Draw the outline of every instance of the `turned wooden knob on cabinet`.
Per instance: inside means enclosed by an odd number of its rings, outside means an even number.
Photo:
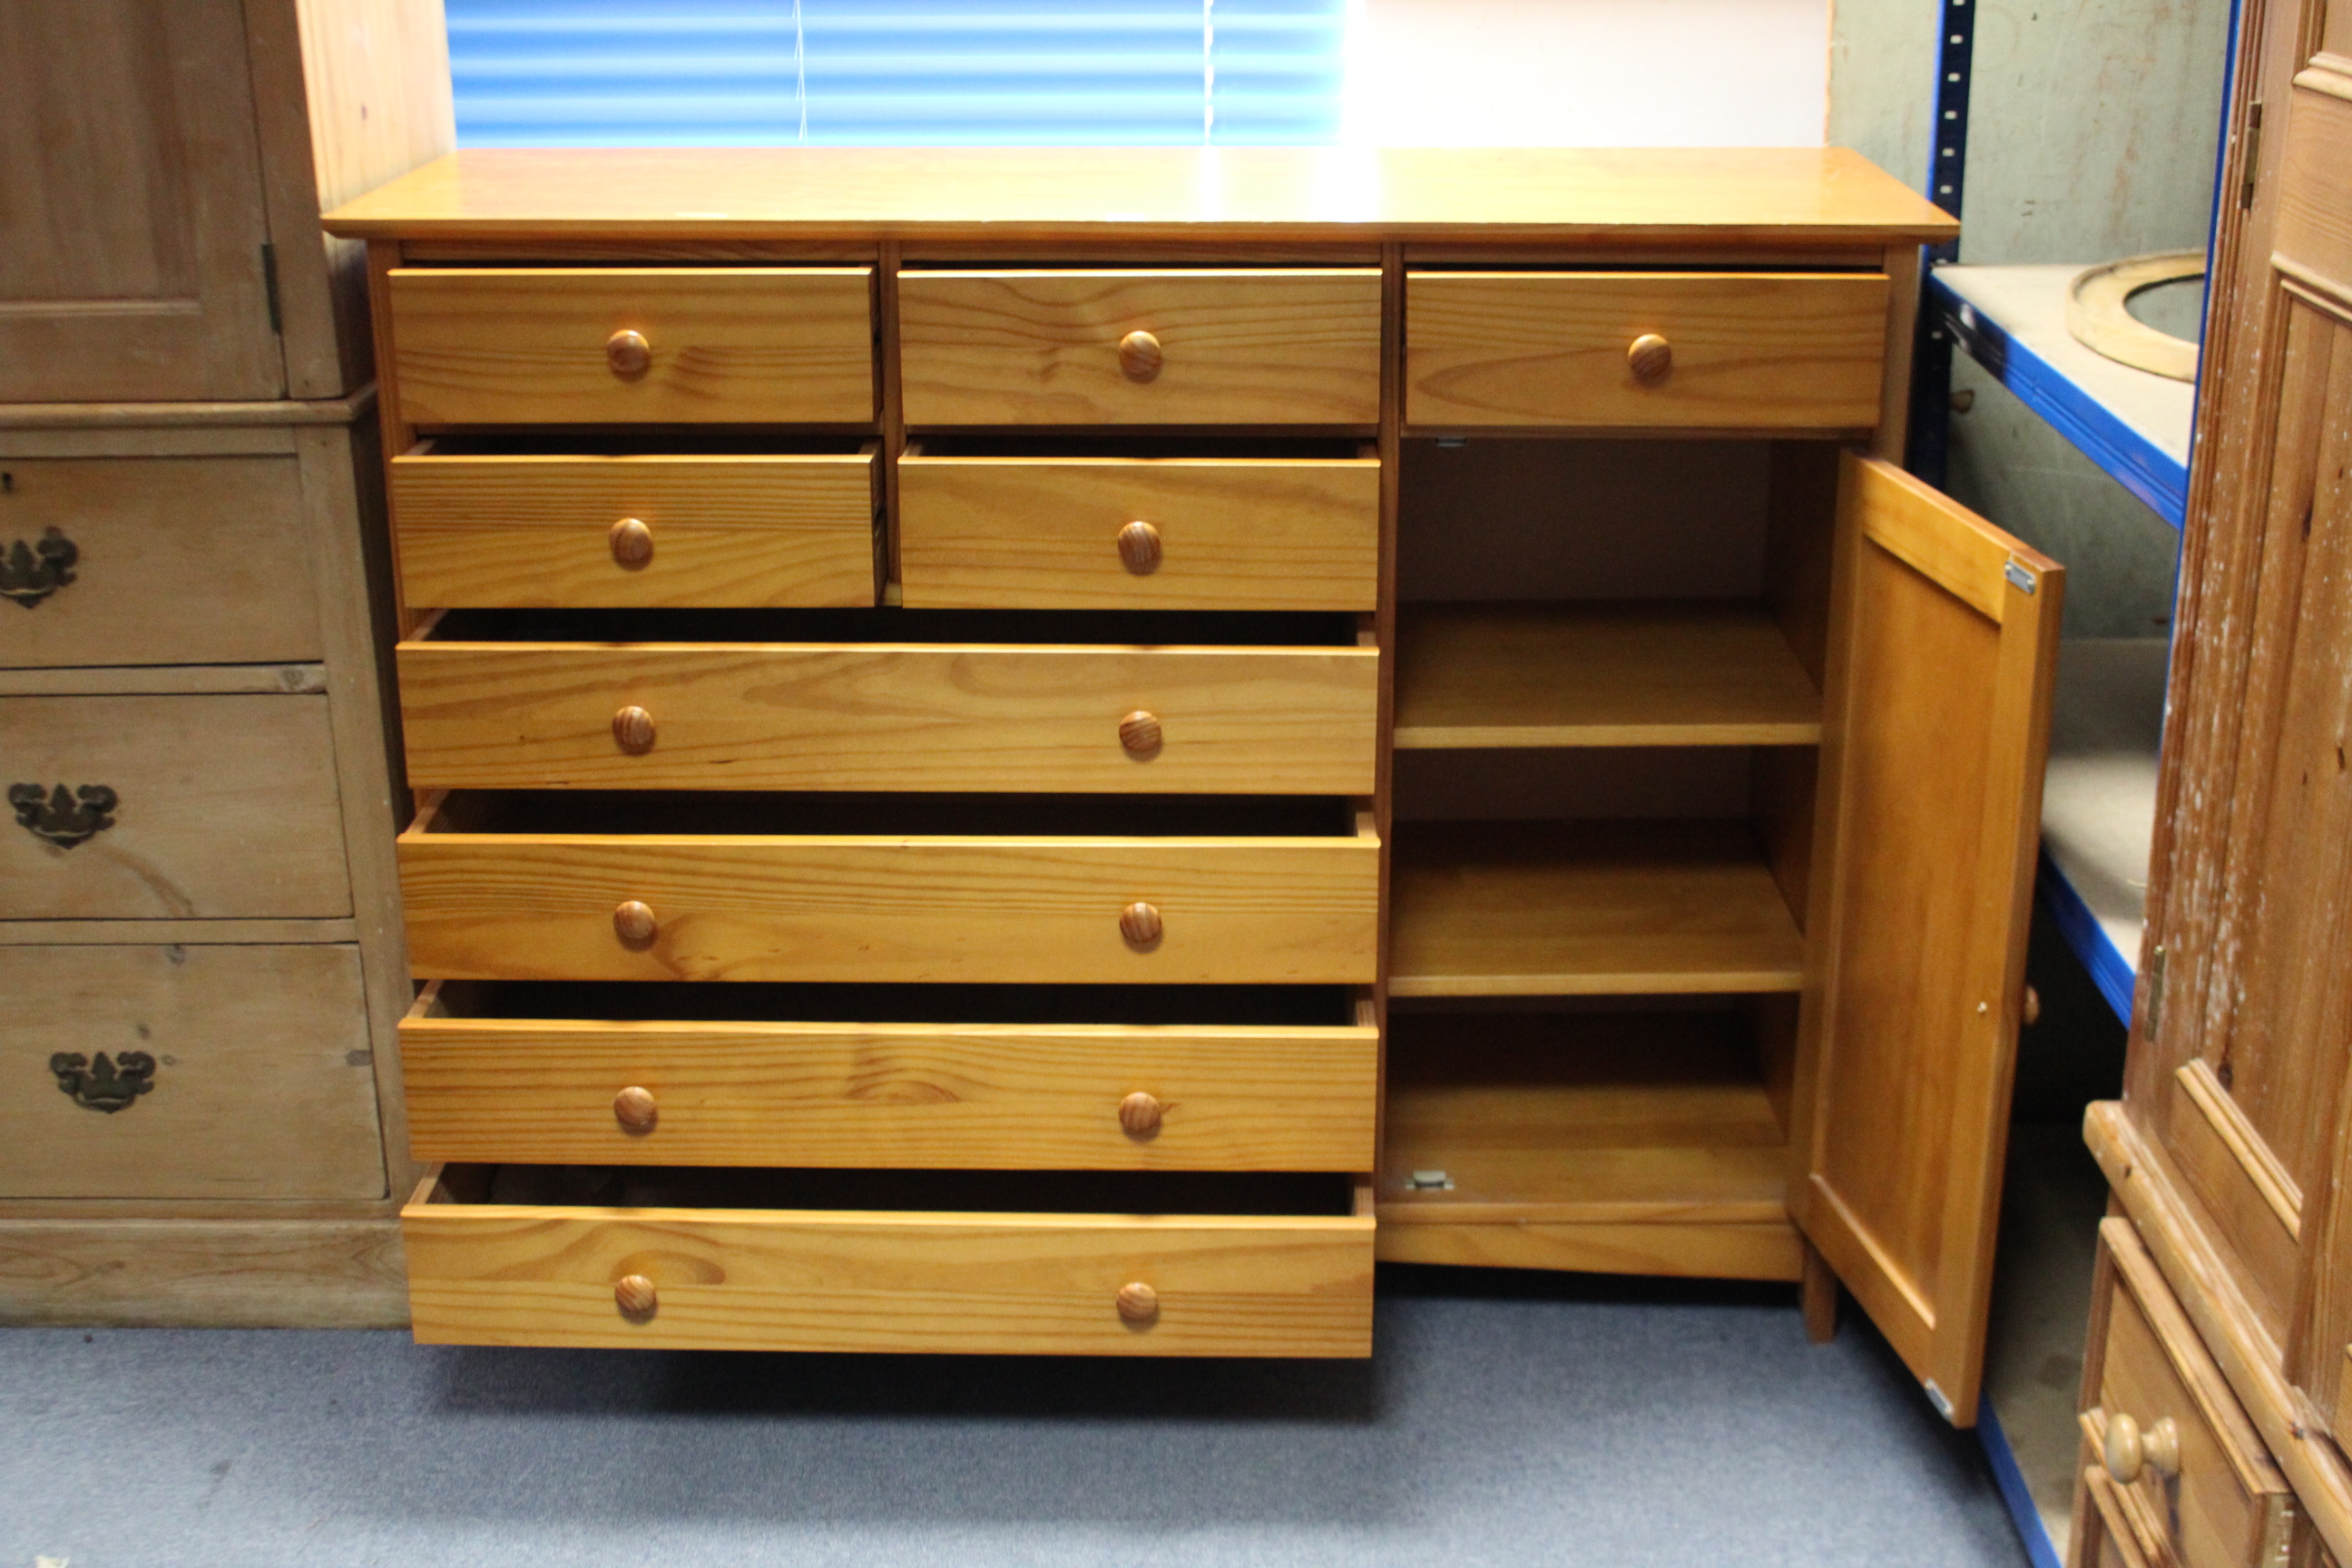
[[[1128,333],[1120,340],[1118,353],[1122,372],[1129,379],[1139,383],[1151,381],[1160,371],[1163,362],[1163,352],[1158,337],[1147,331],[1138,330]]]
[[[2178,1475],[2181,1465],[2178,1424],[2169,1416],[2158,1419],[2143,1430],[2129,1415],[2117,1412],[2108,1415],[2103,1458],[2110,1477],[2126,1485],[2137,1481],[2147,1469],[2153,1469],[2159,1478],[2168,1479]]]
[[[1635,379],[1646,384],[1655,384],[1664,380],[1671,371],[1673,363],[1673,347],[1664,337],[1654,333],[1643,333],[1634,339],[1627,351],[1628,364]]]
[[[652,1316],[657,1305],[657,1293],[654,1282],[642,1274],[630,1274],[621,1278],[614,1285],[615,1303],[624,1316],[642,1321]]]
[[[612,720],[612,732],[616,742],[623,750],[635,752],[649,750],[655,742],[656,732],[654,718],[646,709],[634,704],[617,709]]]
[[[1159,1303],[1156,1290],[1150,1284],[1133,1280],[1122,1286],[1117,1293],[1116,1300],[1118,1314],[1127,1323],[1137,1326],[1148,1326],[1155,1321],[1159,1314]]]
[[[623,1088],[614,1095],[612,1110],[618,1124],[627,1131],[640,1133],[652,1131],[657,1120],[656,1100],[651,1091],[640,1086],[630,1085]]]
[[[1162,934],[1161,915],[1154,905],[1144,901],[1135,901],[1125,907],[1119,917],[1119,927],[1127,942],[1137,947],[1148,947],[1157,942]]]
[[[1147,1091],[1138,1090],[1125,1096],[1118,1106],[1118,1119],[1122,1127],[1129,1134],[1140,1138],[1155,1133],[1160,1127],[1165,1107],[1158,1098]]]
[[[615,932],[624,942],[634,946],[649,943],[658,932],[658,924],[655,913],[647,904],[635,900],[621,901],[615,908],[613,918]]]
[[[1139,520],[1126,523],[1118,535],[1118,548],[1123,563],[1129,572],[1137,575],[1147,574],[1155,570],[1161,558],[1161,542],[1160,532],[1152,523]]]
[[[623,518],[613,524],[609,533],[611,553],[617,563],[626,567],[643,566],[653,554],[653,541],[648,526],[637,518]]]
[[[2038,1022],[2041,1016],[2042,1006],[2038,993],[2034,987],[2028,985],[2023,990],[2021,1012],[2021,1020],[2024,1025],[2031,1026]]]
[[[1163,743],[1161,727],[1157,716],[1148,710],[1139,710],[1128,713],[1119,721],[1118,732],[1121,744],[1131,755],[1148,757],[1157,753]]]
[[[650,343],[645,335],[634,330],[624,329],[613,332],[606,341],[605,352],[608,366],[616,376],[633,378],[643,375],[650,364]]]

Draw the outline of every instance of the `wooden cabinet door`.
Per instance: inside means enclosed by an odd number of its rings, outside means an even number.
[[[2063,579],[2061,568],[1887,463],[1848,455],[1842,458],[1815,858],[1792,1130],[1792,1215],[1955,1426],[1974,1422],[2019,1010]]]
[[[2210,319],[2151,883],[2149,937],[2126,1090],[2126,1112],[2165,1153],[2244,1306],[2244,1354],[2304,1390],[2310,1409],[2341,1439],[2352,1430],[2344,1380],[2352,1337],[2352,1222],[2341,1184],[2352,1173],[2345,1115],[2352,1058],[2352,0],[2283,0],[2249,11],[2246,50],[2252,103],[2242,112],[2214,266],[2216,301]],[[2260,126],[2258,161],[2245,163],[2250,122]],[[2273,1444],[2297,1453],[2301,1428]]]
[[[272,326],[263,254],[267,236],[243,12],[237,0],[11,0],[0,8],[0,59],[9,67],[0,99],[0,402],[278,398],[285,386],[279,344]]]

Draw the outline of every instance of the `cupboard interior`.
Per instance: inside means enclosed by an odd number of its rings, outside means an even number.
[[[1780,1279],[1797,1279],[1802,1256],[1785,1205],[1789,1115],[1813,834],[1838,454],[1832,442],[1510,437],[1408,440],[1401,455],[1390,1033],[1380,1210],[1383,1258]]]

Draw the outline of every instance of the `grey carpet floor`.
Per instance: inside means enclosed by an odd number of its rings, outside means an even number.
[[[1527,1565],[2021,1565],[2025,1560],[1972,1439],[1942,1426],[1881,1340],[1852,1315],[1832,1346],[1807,1345],[1787,1290],[1420,1270],[1384,1270],[1375,1360],[1367,1363],[1177,1363],[594,1352],[415,1347],[399,1332],[0,1331],[0,1568],[318,1564],[598,1568],[711,1563],[1008,1564]]]

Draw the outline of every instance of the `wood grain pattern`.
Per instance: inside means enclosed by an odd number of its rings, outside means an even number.
[[[1459,1222],[1443,1218],[1401,1225],[1390,1205],[1382,1205],[1375,1247],[1380,1261],[1690,1278],[1795,1282],[1801,1276],[1802,1242],[1797,1228],[1785,1218],[1757,1224],[1527,1221],[1507,1223]]]
[[[409,829],[398,845],[412,971],[419,977],[1057,983],[1366,984],[1373,980],[1377,941],[1377,838],[1133,838],[468,835]],[[625,897],[642,898],[662,914],[660,935],[636,952],[615,940],[610,912]],[[1165,936],[1148,952],[1121,938],[1119,910],[1140,896],[1165,911]]]
[[[913,243],[963,238],[1000,245],[1037,239],[1193,247],[1234,240],[1318,237],[1372,245],[1390,239],[1478,237],[1658,246],[1687,241],[1775,247],[1950,238],[1958,225],[1857,154],[1843,149],[1305,149],[1221,148],[466,150],[381,188],[330,215],[331,232],[370,237],[524,239],[653,237],[664,240],[898,237]]]
[[[2352,310],[2352,216],[2340,194],[2340,173],[2352,151],[2352,99],[2326,88],[2352,80],[2342,69],[2297,74],[2278,195],[2279,207],[2272,265],[2289,277],[2334,298],[2339,310]]]
[[[1752,1026],[1742,1013],[1685,1013],[1467,1016],[1433,1021],[1417,1014],[1393,1026],[1387,1089],[1380,1202],[1383,1225],[1489,1223],[1785,1225],[1786,1135],[1759,1078]],[[1415,1173],[1441,1172],[1451,1187],[1416,1187]]]
[[[386,1329],[408,1325],[399,1224],[394,1219],[179,1219],[118,1216],[104,1218],[0,1218],[0,1322],[14,1326]]]
[[[394,374],[399,378],[401,417],[411,426],[540,423],[868,423],[876,414],[870,268],[398,268],[389,278]],[[618,378],[606,363],[605,340],[622,328],[641,331],[651,344],[651,367],[639,378]]]
[[[1818,825],[1791,1144],[1800,1176],[1791,1202],[1798,1221],[1917,1376],[1937,1385],[1961,1426],[1974,1421],[2018,1018],[2063,579],[2059,568],[1889,465],[1843,456]],[[2012,561],[2035,586],[2030,594],[2006,578]]]
[[[1803,973],[1803,941],[1745,824],[1689,823],[1514,824],[1408,824],[1400,831],[1391,910],[1391,994],[1408,996],[1703,993],[1795,991]]]
[[[248,58],[254,74],[256,127],[262,148],[265,200],[277,252],[278,312],[289,397],[311,399],[366,384],[373,366],[362,245],[320,233],[320,214],[452,150],[456,141],[445,16],[440,0],[259,0],[246,6]]]
[[[1367,1218],[598,1208],[435,1202],[431,1177],[403,1214],[415,1334],[421,1342],[675,1348],[982,1353],[1360,1357],[1370,1354],[1373,1220]],[[613,1282],[625,1274],[645,1275],[659,1292],[656,1310],[635,1321],[616,1310]],[[1140,1278],[1156,1291],[1160,1310],[1148,1324],[1129,1324],[1117,1308],[1121,1287]]]
[[[0,666],[95,666],[257,663],[318,659],[321,647],[313,564],[303,524],[300,478],[294,460],[271,457],[33,458],[0,458],[9,479],[0,492],[0,551],[37,550],[51,529],[76,551],[70,583],[0,620]]]
[[[393,835],[406,792],[394,763],[383,656],[392,633],[390,542],[383,526],[380,451],[365,422],[345,427],[307,427],[295,431],[314,562],[318,563],[330,723],[359,952],[384,1156],[394,1187],[405,1186],[409,1170],[395,1024],[410,996],[403,948]]]
[[[429,451],[401,455],[389,465],[404,591],[411,607],[860,606],[873,605],[874,454],[645,455],[596,457],[445,455]],[[637,563],[617,560],[610,531],[623,518],[638,520],[649,552]]]
[[[194,0],[159,11],[132,0],[20,0],[0,14],[0,58],[41,66],[20,69],[0,105],[0,145],[7,148],[11,184],[6,243],[0,245],[0,402],[49,402],[131,398],[274,399],[285,395],[285,378],[261,267],[267,227],[243,6],[235,0]]]
[[[1408,279],[1406,420],[1418,427],[1664,427],[1859,430],[1877,423],[1885,343],[1887,279],[1878,274],[1414,272]],[[1654,332],[1672,341],[1672,370],[1651,382],[1637,376],[1628,359],[1629,344]]]
[[[116,792],[112,826],[69,847],[42,838],[12,818],[0,821],[0,910],[17,919],[340,917],[352,913],[327,700],[310,695],[0,698],[0,762],[9,784],[104,786]]]
[[[899,529],[905,602],[910,607],[1370,610],[1376,602],[1380,468],[1378,458],[1286,459],[1238,458],[1088,458],[932,456],[916,451],[898,464]],[[1158,533],[1157,564],[1139,574],[1122,557],[1121,531],[1140,520]]]
[[[1395,746],[1411,748],[1817,744],[1821,736],[1820,694],[1775,624],[1760,606],[1696,603],[1663,605],[1475,605],[1408,606],[1401,613]]]
[[[2173,1299],[2157,1267],[2126,1219],[2109,1218],[2101,1225],[2101,1243],[2114,1257],[2118,1288],[2110,1292],[2099,1380],[2099,1405],[2108,1422],[2128,1414],[2144,1432],[2169,1417],[2179,1432],[2177,1475],[2168,1479],[2150,1466],[2134,1481],[2112,1476],[2116,1485],[2137,1492],[2163,1532],[2166,1552],[2178,1562],[2264,1568],[2285,1558],[2294,1510],[2292,1492],[2221,1373]]]
[[[1370,1165],[1379,1033],[1372,1027],[1301,1027],[625,1022],[412,1016],[401,1027],[413,1148],[418,1158],[552,1163],[971,1169],[1356,1171]],[[658,1103],[657,1121],[641,1134],[621,1126],[613,1109],[617,1089],[638,1085]],[[1122,1124],[1122,1101],[1140,1091],[1160,1102],[1148,1136],[1133,1136]]]
[[[2171,1293],[2245,1411],[2270,1456],[2294,1489],[2297,1503],[2330,1542],[2352,1534],[2352,1468],[2326,1435],[2309,1399],[2284,1373],[2278,1345],[2242,1291],[2238,1273],[2215,1248],[2210,1226],[2188,1199],[2161,1145],[2138,1131],[2122,1101],[2089,1106],[2084,1120],[2085,1141]]]
[[[402,644],[398,658],[409,778],[419,786],[535,788],[559,787],[1247,793],[1343,795],[1370,792],[1374,775],[1376,649],[912,644],[543,644],[422,641]],[[635,755],[615,745],[610,725],[616,708],[634,703],[651,712],[660,738]],[[1165,742],[1140,757],[1120,743],[1120,720],[1139,708],[1159,716]]]
[[[386,1189],[358,950],[352,946],[127,946],[0,947],[0,992],[10,998],[10,1020],[0,1057],[0,1198],[379,1199]],[[60,1090],[48,1064],[57,1052],[91,1058],[144,1051],[157,1061],[149,1090],[117,1112],[92,1110]]]
[[[909,426],[1054,425],[1283,425],[1370,426],[1380,412],[1381,293],[1376,268],[1188,271],[905,271],[898,279],[905,417]],[[1138,328],[1150,329],[1164,357],[1157,373],[1140,381],[1122,368],[1120,340]]]

